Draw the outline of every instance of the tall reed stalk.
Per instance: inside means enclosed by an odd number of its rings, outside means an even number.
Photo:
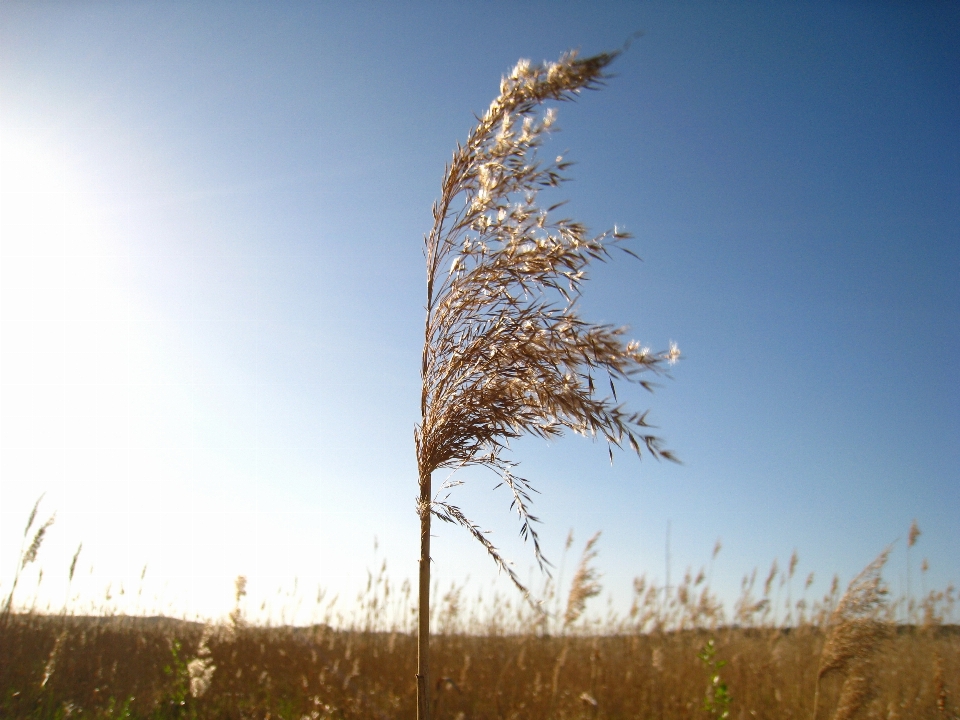
[[[536,65],[522,59],[501,83],[500,93],[445,168],[440,199],[433,205],[433,227],[425,239],[427,286],[425,331],[422,365],[421,422],[415,431],[420,490],[418,504],[421,535],[418,632],[418,718],[428,719],[430,548],[431,516],[466,528],[529,600],[529,593],[485,533],[445,496],[434,495],[431,476],[435,470],[480,466],[493,470],[512,495],[511,509],[518,513],[522,538],[531,541],[539,566],[545,565],[530,509],[532,484],[514,472],[516,464],[504,456],[510,440],[528,434],[551,439],[566,430],[606,440],[609,448],[628,446],[639,455],[676,459],[649,430],[645,413],[632,412],[617,400],[616,382],[633,380],[650,391],[644,372],[660,373],[680,356],[676,346],[657,354],[635,341],[624,341],[625,328],[587,323],[575,307],[589,262],[609,259],[611,247],[621,247],[629,235],[617,229],[591,238],[585,226],[570,219],[553,219],[558,205],[542,208],[537,199],[540,189],[560,186],[569,163],[560,158],[542,163],[536,153],[555,120],[554,108],[539,111],[543,102],[574,100],[581,90],[599,88],[607,77],[605,70],[621,51],[582,58],[570,51],[557,61]],[[440,492],[460,483],[448,480]]]

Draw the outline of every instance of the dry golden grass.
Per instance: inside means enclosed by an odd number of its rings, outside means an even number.
[[[776,584],[789,576],[789,565],[761,588],[757,599],[748,577],[736,612],[729,619],[701,573],[689,572],[670,593],[639,577],[631,610],[622,615],[582,613],[600,579],[592,569],[597,546],[595,537],[587,545],[569,588],[546,587],[545,604],[556,611],[536,613],[518,596],[468,601],[465,587],[435,588],[433,667],[431,710],[435,718],[719,718],[703,707],[714,671],[699,657],[713,639],[716,660],[727,663],[717,671],[731,694],[730,718],[811,718],[818,703],[820,718],[960,718],[960,627],[946,623],[953,613],[953,590],[931,593],[920,603],[912,623],[887,626],[865,639],[858,621],[883,622],[893,619],[897,609],[873,597],[881,590],[878,560],[856,578],[842,597],[838,588],[818,601],[795,600],[791,624],[785,624],[786,610],[769,611]],[[412,718],[416,716],[414,605],[408,585],[397,591],[381,567],[359,599],[356,613],[340,619],[322,599],[328,621],[308,627],[265,627],[249,624],[241,611],[245,582],[238,578],[235,607],[220,624],[208,625],[164,618],[94,617],[11,612],[0,634],[0,718]]]
[[[66,623],[51,616],[15,615],[0,637],[4,653],[0,659],[1,717],[59,717],[69,708],[83,716],[118,717],[130,697],[129,710],[137,717],[278,717],[411,718],[415,716],[415,638],[412,634],[333,630],[329,627],[283,628],[244,627],[234,634],[221,627],[207,632],[209,682],[200,695],[201,683],[191,682],[204,669],[190,664],[198,655],[206,628],[198,624],[162,619],[70,617]],[[818,657],[825,639],[822,630],[809,626],[790,630],[774,628],[691,630],[658,633],[572,636],[437,634],[433,646],[435,716],[441,718],[710,717],[701,710],[709,674],[696,656],[711,637],[726,666],[720,671],[733,696],[731,717],[811,718]],[[956,626],[910,627],[893,635],[882,658],[859,668],[871,674],[825,684],[821,701],[821,717],[846,717],[842,707],[853,699],[862,717],[945,718],[960,715],[960,630]],[[179,642],[180,670],[172,658],[173,642]],[[55,653],[57,665],[44,684],[45,671]]]

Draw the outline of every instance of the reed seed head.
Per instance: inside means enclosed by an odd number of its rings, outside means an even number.
[[[908,547],[913,547],[922,533],[919,527],[916,519],[914,519],[911,524],[908,535]]]
[[[622,244],[631,236],[618,228],[593,237],[581,223],[554,215],[559,205],[544,207],[538,199],[541,189],[561,186],[569,162],[558,156],[554,162],[542,162],[537,151],[554,124],[555,112],[539,112],[542,102],[574,100],[583,89],[600,88],[618,51],[584,58],[571,51],[557,61],[536,65],[522,59],[502,81],[499,94],[452,158],[444,173],[441,198],[433,205],[433,227],[424,240],[427,269],[427,308],[422,366],[421,422],[415,433],[421,488],[435,470],[479,466],[492,469],[512,496],[511,507],[518,515],[522,538],[531,541],[540,569],[547,569],[530,509],[534,487],[515,472],[516,465],[504,456],[510,440],[528,434],[550,439],[569,431],[606,441],[611,453],[614,446],[669,460],[677,459],[650,430],[645,413],[631,412],[617,399],[617,382],[634,382],[651,391],[645,372],[661,373],[681,356],[674,342],[661,354],[625,338],[626,328],[588,323],[579,316],[577,303],[589,263],[608,260],[615,246],[632,255]],[[483,531],[445,497],[417,506],[421,517],[428,512],[467,529],[523,592],[527,591]]]
[[[44,538],[47,531],[54,523],[56,515],[54,514],[38,529],[33,538],[31,543],[26,551],[23,555],[21,562],[21,568],[25,568],[29,564],[35,561],[39,550],[42,544]],[[32,524],[32,520],[28,525]]]
[[[584,612],[587,600],[600,594],[602,587],[599,582],[600,574],[591,563],[596,559],[598,552],[595,547],[601,534],[597,532],[586,544],[576,571],[573,578],[564,615],[564,627],[569,626],[576,622]]]
[[[844,671],[855,662],[868,659],[890,632],[890,624],[881,618],[881,611],[884,607],[887,590],[882,582],[881,571],[887,560],[890,552],[889,548],[883,552],[853,579],[830,617],[828,634],[822,653],[818,676],[822,677],[832,671]]]

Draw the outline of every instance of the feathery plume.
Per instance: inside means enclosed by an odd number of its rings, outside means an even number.
[[[39,506],[45,495],[45,493],[41,493],[31,511],[29,514],[28,519],[23,532],[23,537],[26,538],[36,518],[38,512]]]
[[[34,536],[32,541],[27,550],[23,555],[21,562],[21,568],[25,568],[29,564],[35,561],[40,547],[47,531],[54,523],[56,515],[54,514],[38,529]]]
[[[566,608],[564,615],[564,626],[568,627],[579,619],[585,609],[586,601],[600,594],[602,588],[599,582],[600,574],[591,564],[598,554],[595,546],[602,532],[597,532],[586,544],[577,569],[572,580]]]
[[[0,627],[5,627],[12,610],[12,602],[22,571],[31,563],[35,561],[47,531],[54,523],[56,514],[52,515],[35,533],[29,545],[24,549],[23,544],[26,540],[36,518],[40,504],[45,494],[41,494],[30,512],[24,531],[19,555],[10,590],[0,610]],[[39,577],[42,579],[42,569]]]
[[[850,713],[853,701],[866,696],[862,688],[862,680],[853,680],[859,675],[865,677],[863,667],[890,632],[889,623],[883,620],[881,613],[884,607],[887,590],[882,581],[881,572],[890,554],[889,546],[853,579],[832,613],[828,622],[826,639],[821,654],[816,683],[813,718],[816,720],[819,701],[820,683],[823,677],[833,672],[847,673],[847,677],[838,712]]]
[[[562,159],[542,163],[536,153],[553,123],[554,113],[537,114],[537,109],[545,100],[573,100],[582,90],[600,87],[616,51],[582,59],[572,51],[558,61],[537,66],[522,60],[501,83],[501,92],[447,166],[440,199],[433,207],[434,226],[424,240],[427,265],[427,309],[422,367],[421,421],[415,436],[421,485],[435,470],[479,465],[495,471],[511,496],[511,508],[518,514],[522,538],[531,542],[539,566],[546,567],[530,509],[534,488],[503,455],[510,440],[528,434],[551,439],[567,430],[605,440],[611,448],[628,447],[638,454],[673,460],[677,459],[649,429],[646,413],[630,412],[617,399],[617,382],[632,381],[651,391],[643,372],[661,373],[681,356],[674,342],[665,353],[654,353],[636,341],[624,341],[625,328],[586,323],[575,306],[590,262],[608,260],[612,247],[622,247],[630,236],[618,228],[592,238],[578,221],[552,218],[558,205],[543,208],[537,199],[540,189],[560,186],[570,163]],[[495,548],[459,509],[435,498],[419,498],[418,513],[430,512],[471,532],[526,595],[526,590]]]
[[[908,535],[908,548],[914,546],[922,533],[919,527],[916,519],[914,519],[911,524]]]
[[[873,689],[869,680],[865,674],[855,673],[846,678],[843,684],[837,708],[832,720],[852,720],[871,697]]]
[[[69,573],[68,578],[71,583],[75,573],[75,572],[78,559],[82,549],[82,541],[78,546],[78,547],[72,558],[71,563],[69,569]]]
[[[446,497],[434,498],[431,482],[435,470],[480,466],[494,471],[511,496],[510,509],[518,514],[522,539],[531,542],[540,569],[547,570],[531,509],[533,486],[504,455],[510,440],[529,434],[548,439],[569,431],[606,441],[611,461],[614,446],[669,460],[677,459],[649,429],[646,413],[630,412],[617,398],[616,382],[635,382],[648,391],[654,389],[643,373],[661,373],[681,356],[674,342],[665,353],[653,353],[636,341],[625,341],[626,328],[588,323],[579,316],[577,302],[589,263],[608,260],[615,246],[632,255],[623,245],[630,235],[617,228],[592,238],[582,223],[554,216],[561,203],[545,207],[538,201],[541,189],[560,187],[571,164],[560,155],[552,162],[542,162],[537,152],[556,121],[553,108],[538,112],[544,101],[573,101],[582,90],[602,87],[609,64],[621,53],[616,51],[583,58],[570,51],[557,61],[535,65],[523,59],[502,80],[499,93],[445,168],[441,197],[432,207],[433,226],[424,239],[427,271],[426,313],[421,371],[421,423],[414,429],[420,489],[416,508],[421,521],[418,687],[418,718],[429,718],[428,685],[430,522],[432,515],[466,529],[534,606],[526,587],[483,530]]]

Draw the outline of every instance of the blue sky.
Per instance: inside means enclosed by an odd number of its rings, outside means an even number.
[[[605,589],[622,604],[635,574],[664,580],[665,529],[670,522],[673,578],[708,561],[717,537],[724,543],[713,572],[713,587],[732,598],[743,574],[799,551],[801,573],[816,572],[818,596],[837,572],[845,582],[890,542],[900,539],[886,577],[896,593],[906,578],[905,535],[915,517],[923,533],[911,559],[916,589],[920,557],[928,557],[927,589],[960,582],[960,202],[960,11],[951,5],[556,3],[6,3],[0,9],[0,576],[8,588],[24,520],[38,494],[59,517],[41,558],[46,575],[40,596],[58,607],[67,592],[59,580],[81,540],[83,578],[70,589],[96,604],[107,583],[138,586],[165,611],[221,615],[230,607],[233,576],[247,574],[256,597],[319,584],[350,597],[382,556],[398,581],[417,571],[416,467],[411,438],[418,411],[424,292],[422,242],[445,162],[517,59],[550,60],[573,46],[588,54],[617,47],[636,29],[645,33],[615,65],[609,87],[559,107],[559,131],[547,147],[576,161],[566,188],[569,214],[599,232],[617,223],[633,232],[641,264],[627,258],[593,269],[581,307],[588,319],[630,325],[634,336],[656,349],[676,340],[685,357],[655,395],[635,395],[685,464],[659,464],[621,455],[611,468],[604,447],[579,438],[518,442],[515,456],[543,493],[536,500],[547,556],[556,561],[571,527],[580,544],[598,529]],[[533,561],[493,477],[470,475],[461,502],[527,576]],[[482,586],[497,574],[478,546],[452,527],[438,527],[434,544],[437,577]]]

